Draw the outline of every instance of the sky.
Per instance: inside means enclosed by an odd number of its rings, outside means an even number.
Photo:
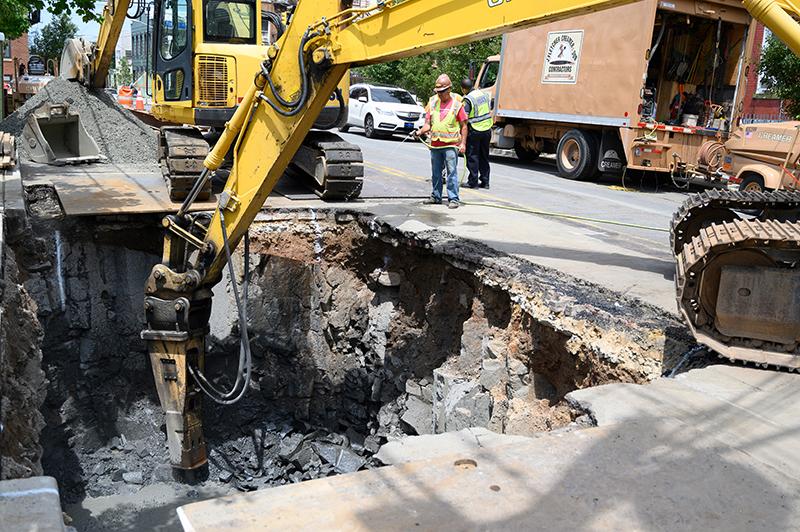
[[[99,23],[94,22],[84,23],[81,18],[73,14],[71,18],[74,23],[78,26],[78,31],[77,36],[86,38],[88,40],[92,41],[96,40],[99,29]],[[130,19],[126,19],[124,28],[120,37],[120,41],[117,48],[130,49]],[[53,18],[52,14],[42,10],[40,23],[31,27],[30,31],[35,31],[39,30]],[[101,13],[106,1],[95,2],[97,13]]]

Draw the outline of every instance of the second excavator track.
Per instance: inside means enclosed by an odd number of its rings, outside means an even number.
[[[691,242],[692,238],[697,235],[704,226],[713,223],[732,221],[741,218],[733,211],[770,211],[776,213],[791,214],[795,211],[800,211],[800,192],[783,190],[766,192],[734,191],[715,189],[690,196],[673,216],[671,224],[670,241],[673,252],[676,255],[682,251],[685,244]]]
[[[798,370],[800,366],[797,337],[800,315],[796,299],[800,290],[800,270],[793,268],[800,259],[800,223],[790,221],[737,219],[720,223],[713,223],[702,229],[677,255],[676,283],[678,305],[697,340],[729,359]],[[784,335],[785,339],[772,341],[745,334],[737,336],[736,331],[747,330],[749,326],[767,334]],[[723,283],[723,274],[735,282]],[[750,283],[753,278],[762,282]]]
[[[314,188],[315,192],[324,200],[349,200],[359,198],[362,189],[364,172],[363,157],[360,147],[346,141],[336,134],[325,131],[310,131],[292,161],[292,165],[297,172],[302,173],[307,183]]]

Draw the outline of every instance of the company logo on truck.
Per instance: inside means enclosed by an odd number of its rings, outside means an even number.
[[[583,30],[575,30],[573,31],[561,31],[548,33],[542,77],[542,83],[567,83],[572,84],[576,83],[577,79],[583,35]]]

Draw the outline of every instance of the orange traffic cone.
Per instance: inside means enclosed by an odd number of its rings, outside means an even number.
[[[118,103],[124,107],[131,108],[133,103],[132,90],[128,87],[123,86],[119,88],[118,93]]]
[[[136,99],[135,105],[135,109],[140,111],[144,111],[144,98],[140,95],[138,95]]]

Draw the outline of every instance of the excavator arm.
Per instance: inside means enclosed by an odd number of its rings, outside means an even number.
[[[116,47],[132,0],[108,0],[103,11],[101,25],[99,29],[97,41],[89,44],[82,39],[69,39],[65,44],[62,55],[59,71],[62,77],[69,79],[76,79],[81,82],[86,82],[87,78],[94,88],[104,88],[115,54]],[[140,0],[140,6],[145,6]]]
[[[624,4],[634,0],[555,0],[548,2],[521,0],[381,0],[375,8],[341,10],[340,0],[300,1],[284,37],[270,48],[268,56],[221,137],[204,162],[205,167],[194,188],[199,191],[233,146],[233,167],[217,207],[210,220],[187,212],[196,195],[192,190],[178,214],[164,218],[165,236],[163,262],[155,266],[144,287],[147,328],[141,335],[148,342],[156,386],[167,417],[168,442],[171,462],[176,468],[191,469],[202,466],[206,460],[201,424],[200,389],[226,405],[242,397],[247,386],[245,373],[238,375],[235,386],[226,393],[219,393],[202,374],[212,286],[218,282],[233,250],[250,226],[340,79],[350,67],[393,60],[497,35],[507,31]],[[800,45],[798,26],[781,6],[770,0],[746,0],[753,4],[756,16],[793,45]],[[249,360],[245,336],[240,362]],[[240,304],[240,322],[247,321]]]

